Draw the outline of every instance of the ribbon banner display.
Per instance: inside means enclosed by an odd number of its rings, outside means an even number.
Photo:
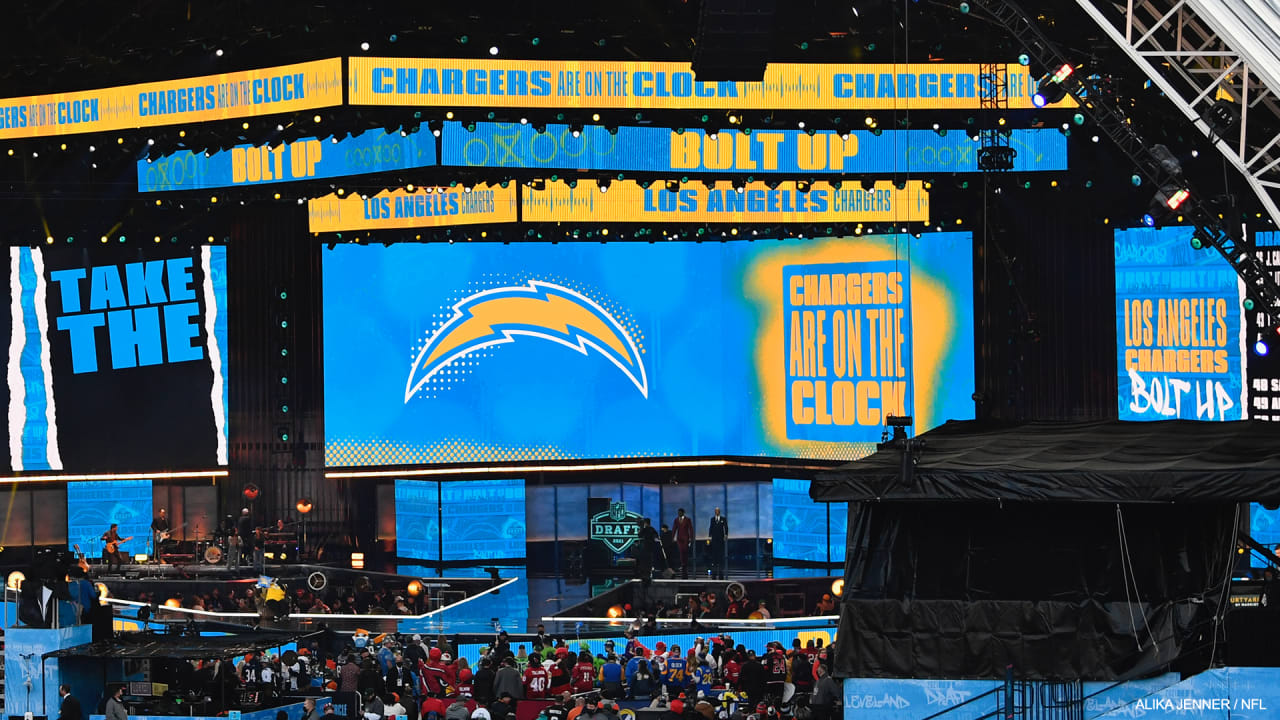
[[[445,122],[442,134],[442,163],[451,166],[533,168],[640,172],[691,171],[695,172],[800,173],[978,172],[976,155],[980,147],[964,131],[940,135],[932,130],[884,131],[879,136],[869,131],[855,131],[844,137],[828,130],[810,135],[802,130],[758,130],[750,134],[722,130],[713,138],[699,128],[680,132],[658,127],[619,127],[613,134],[601,126],[585,126],[575,138],[566,124],[548,125],[542,134],[528,124],[480,122],[470,132],[459,122]],[[1014,171],[1059,171],[1067,169],[1066,137],[1056,130],[1012,130],[1009,145],[1018,151],[1014,161]]]
[[[435,139],[430,133],[387,133],[374,129],[355,137],[347,137],[336,143],[310,138],[272,146],[240,145],[228,151],[211,153],[181,152],[150,162],[139,160],[137,167],[139,192],[200,189],[265,184],[409,169],[436,165],[437,157]]]
[[[690,63],[614,61],[550,61],[383,58],[354,57],[349,58],[349,103],[356,105],[377,105],[433,107],[638,109],[779,110],[872,110],[979,109],[981,95],[994,93],[980,76],[979,64],[862,64],[770,63],[763,82],[697,82]],[[1029,109],[1036,85],[1025,66],[1006,64],[1008,108]]]
[[[336,58],[286,66],[93,90],[13,98],[0,100],[0,139],[52,136],[241,118],[335,106],[343,104],[341,59]]]
[[[517,186],[512,184],[505,188],[495,185],[479,185],[468,191],[461,187],[420,189],[410,192],[403,190],[385,191],[376,195],[363,198],[355,193],[342,198],[332,195],[310,200],[308,206],[310,232],[319,232],[376,229],[396,229],[513,222],[517,220]]]
[[[603,194],[595,180],[583,179],[574,189],[562,183],[548,183],[543,190],[523,189],[523,216],[525,221],[605,222],[778,223],[835,222],[929,222],[929,198],[920,181],[909,181],[901,190],[886,180],[865,191],[858,183],[844,183],[839,189],[826,182],[815,182],[807,192],[802,192],[795,182],[785,182],[772,189],[762,181],[749,184],[739,193],[728,180],[709,185],[691,184],[672,192],[656,184],[645,189],[633,181],[613,182]]]

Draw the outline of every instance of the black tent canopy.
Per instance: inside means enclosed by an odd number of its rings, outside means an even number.
[[[1280,423],[1249,421],[1211,423],[1187,421],[1130,422],[1114,421],[1084,422],[1032,422],[952,421],[918,436],[911,476],[904,481],[901,449],[885,448],[863,459],[820,475],[811,485],[811,496],[818,501],[1047,501],[1143,503],[1148,502],[1280,502]]]
[[[1280,425],[1261,422],[965,422],[950,422],[915,438],[906,460],[900,443],[822,475],[811,484],[811,496],[819,501],[849,502],[845,581],[834,670],[841,677],[1000,677],[1010,664],[1021,677],[1055,679],[1113,679],[1208,663],[1219,631],[1214,621],[1233,567],[1244,501],[1280,502]]]
[[[304,642],[308,639],[318,639],[324,635],[324,631],[305,633],[264,631],[260,630],[229,635],[211,636],[193,636],[176,633],[161,634],[148,632],[121,633],[114,638],[49,652],[43,657],[93,657],[107,659],[175,659],[198,660],[238,656],[265,651],[295,642]]]

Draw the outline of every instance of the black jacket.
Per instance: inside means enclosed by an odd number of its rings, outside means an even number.
[[[59,714],[59,720],[83,720],[83,715],[80,703],[73,695],[69,694],[63,697],[60,707]]]

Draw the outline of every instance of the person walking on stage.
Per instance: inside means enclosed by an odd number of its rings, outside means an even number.
[[[71,695],[69,685],[63,684],[59,686],[58,692],[61,698],[58,720],[83,720],[82,708],[77,698]]]
[[[694,531],[691,519],[686,514],[684,508],[679,508],[673,524],[673,529],[680,559],[682,577],[688,579],[689,559],[691,547],[694,537]]]
[[[125,689],[124,685],[117,685],[114,691],[106,702],[105,709],[105,720],[128,720],[128,713],[122,701]]]
[[[725,579],[726,553],[728,529],[727,524],[727,518],[721,514],[721,508],[716,507],[710,522],[709,532],[710,546],[710,558],[709,563],[713,579]]]

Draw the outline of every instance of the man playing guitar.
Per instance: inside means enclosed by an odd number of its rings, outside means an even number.
[[[167,518],[165,509],[161,508],[158,515],[154,518],[151,527],[153,534],[154,557],[156,562],[163,562],[161,550],[162,543],[168,540],[172,534],[171,528]]]
[[[117,523],[111,523],[109,530],[101,537],[105,544],[103,555],[103,559],[110,571],[113,567],[117,569],[128,560],[120,548],[121,544],[132,539],[132,535],[123,539],[119,536]]]

